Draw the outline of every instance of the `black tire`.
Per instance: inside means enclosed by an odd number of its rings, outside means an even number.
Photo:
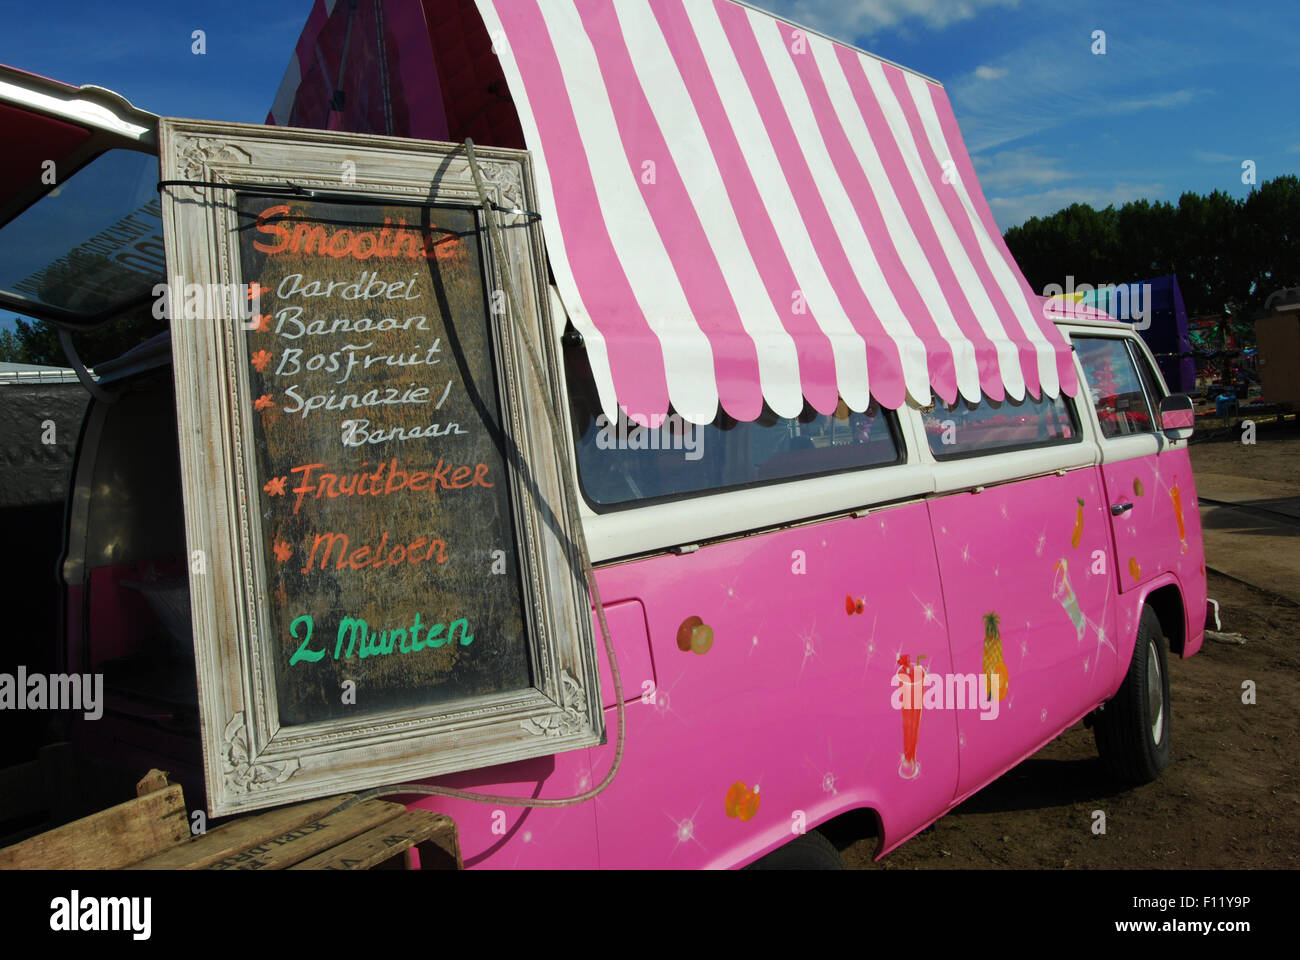
[[[1094,734],[1103,765],[1109,775],[1125,785],[1136,786],[1154,781],[1168,764],[1171,756],[1171,728],[1170,685],[1164,637],[1157,616],[1150,607],[1144,607],[1130,667],[1118,692],[1095,717],[1093,724]]]
[[[758,870],[844,870],[843,859],[832,843],[820,832],[814,830],[795,837],[788,843],[751,864],[745,869]]]

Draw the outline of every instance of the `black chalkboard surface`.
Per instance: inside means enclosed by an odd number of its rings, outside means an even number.
[[[468,208],[291,199],[242,194],[237,200],[243,282],[255,286],[260,311],[246,334],[260,516],[280,722],[289,726],[527,688],[531,674],[490,322],[477,214]]]

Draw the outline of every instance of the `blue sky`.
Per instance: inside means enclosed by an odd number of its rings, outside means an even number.
[[[1140,198],[1176,201],[1181,192],[1221,189],[1243,197],[1242,161],[1254,161],[1258,182],[1300,170],[1300,44],[1300,5],[1293,0],[1255,0],[1244,4],[1101,0],[761,0],[756,4],[935,78],[946,86],[998,223],[1004,228],[1081,201],[1100,207]],[[0,1],[0,62],[69,82],[105,85],[153,113],[262,123],[311,5],[310,0],[229,0],[129,0],[121,3]],[[207,55],[191,54],[191,32],[205,30]],[[1106,31],[1106,54],[1092,53],[1096,29]]]
[[[1300,171],[1300,5],[1293,0],[1253,0],[1249,3],[1067,0],[762,0],[761,6],[933,77],[947,88],[985,192],[1002,229],[1081,201],[1100,207],[1142,198],[1175,201],[1186,190],[1205,193],[1218,189],[1244,197],[1242,161],[1253,160],[1257,182]],[[1106,55],[1092,54],[1095,30],[1105,31]]]

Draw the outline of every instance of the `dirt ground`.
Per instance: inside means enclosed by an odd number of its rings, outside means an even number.
[[[1283,421],[1262,421],[1256,425],[1254,444],[1245,445],[1240,441],[1244,431],[1238,426],[1203,428],[1198,420],[1197,430],[1214,436],[1216,442],[1198,442],[1191,445],[1192,464],[1197,474],[1232,474],[1241,477],[1300,486],[1300,425],[1293,416]]]
[[[1155,783],[1126,791],[1109,785],[1098,761],[1092,730],[1077,725],[881,861],[874,863],[875,839],[859,840],[843,851],[847,867],[872,869],[981,868],[1063,869],[1186,868],[1291,869],[1300,867],[1300,618],[1300,606],[1210,570],[1209,595],[1220,602],[1223,630],[1243,634],[1244,646],[1208,641],[1194,658],[1170,660],[1172,761]],[[1240,443],[1195,444],[1192,457],[1197,470],[1297,483],[1300,437],[1293,426],[1243,457]],[[1106,834],[1093,834],[1094,810],[1105,812]],[[1242,703],[1245,680],[1255,681],[1255,704]]]

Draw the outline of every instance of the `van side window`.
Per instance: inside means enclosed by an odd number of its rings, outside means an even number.
[[[1110,438],[1154,432],[1154,424],[1140,378],[1125,340],[1120,338],[1078,337],[1074,342],[1093,401],[1102,435]]]
[[[937,404],[932,411],[923,413],[923,420],[930,449],[937,460],[955,459],[973,455],[1025,449],[1079,441],[1080,433],[1072,404],[1062,395],[1053,400],[1045,395],[1037,399],[1027,394],[1020,403],[1009,399],[998,403],[984,396],[979,404],[973,404],[961,399],[952,405]]]
[[[565,363],[579,478],[583,494],[592,509],[613,508],[902,462],[902,448],[894,414],[873,404],[866,412],[852,412],[841,402],[838,411],[824,416],[807,404],[797,419],[780,419],[766,407],[756,422],[737,422],[721,411],[710,425],[694,425],[673,414],[657,429],[640,428],[620,412],[618,423],[610,423],[601,410],[585,350],[571,333],[565,340]]]

